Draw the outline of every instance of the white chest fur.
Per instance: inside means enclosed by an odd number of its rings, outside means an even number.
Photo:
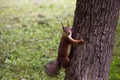
[[[68,46],[67,53],[68,57],[69,55],[71,50],[71,46],[73,45],[69,44]]]

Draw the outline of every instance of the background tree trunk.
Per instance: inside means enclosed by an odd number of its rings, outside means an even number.
[[[112,54],[114,42],[116,27],[118,19],[119,10],[120,6],[120,0],[77,0],[76,9],[75,13],[73,29],[74,33],[73,32],[73,37],[77,39],[83,38],[86,41],[82,44],[77,44],[72,46],[71,54],[70,56],[71,60],[69,69],[66,72],[65,80],[108,80],[110,65],[111,60],[112,58]]]

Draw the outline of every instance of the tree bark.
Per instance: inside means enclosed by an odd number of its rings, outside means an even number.
[[[83,38],[86,41],[82,44],[77,44],[72,46],[70,57],[71,60],[69,68],[66,71],[65,80],[108,80],[109,78],[110,62],[111,64],[112,54],[113,48],[115,35],[116,27],[118,19],[119,12],[120,6],[120,0],[77,0],[76,8],[75,13],[73,28],[73,37],[77,39]]]

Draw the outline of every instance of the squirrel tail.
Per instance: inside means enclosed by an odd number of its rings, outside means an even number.
[[[55,61],[52,61],[48,62],[45,68],[45,73],[49,76],[55,76],[59,73],[60,67],[59,63],[56,59]]]

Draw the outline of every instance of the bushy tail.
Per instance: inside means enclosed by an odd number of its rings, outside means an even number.
[[[45,68],[45,73],[49,76],[54,76],[58,74],[60,69],[60,66],[57,60],[53,61],[52,61],[48,63],[47,64]]]

